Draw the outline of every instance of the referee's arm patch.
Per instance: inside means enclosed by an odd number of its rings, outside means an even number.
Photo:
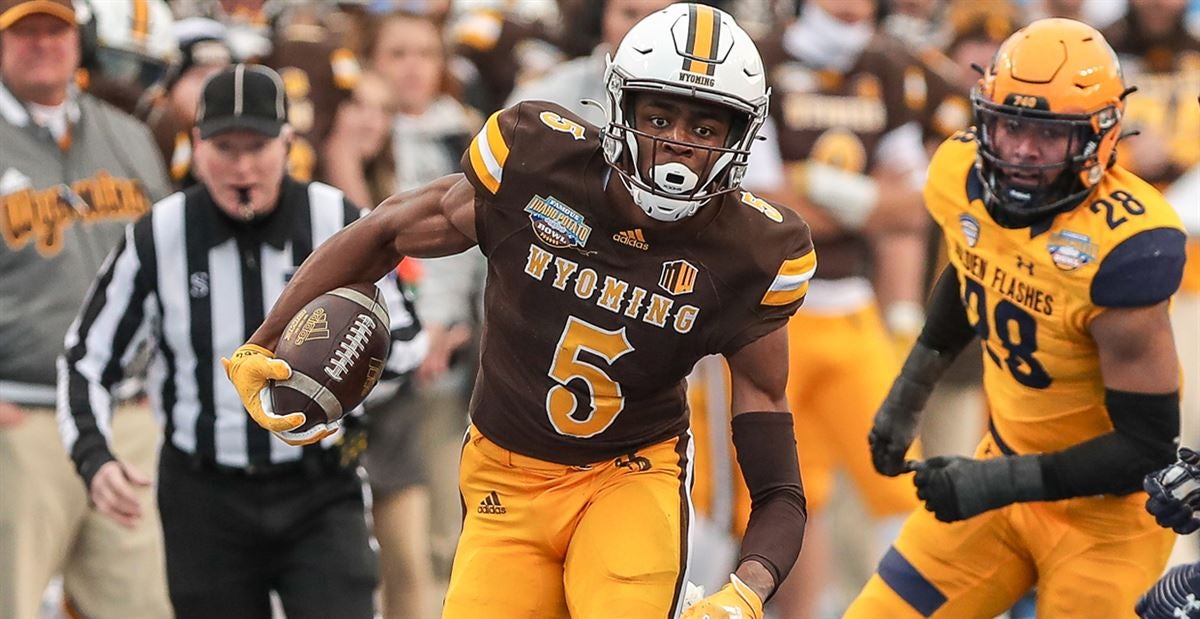
[[[1178,290],[1182,277],[1185,259],[1186,235],[1181,230],[1163,227],[1142,231],[1124,240],[1105,256],[1091,284],[1091,296],[1094,304],[1101,307],[1126,308],[1152,306],[1167,300]]]

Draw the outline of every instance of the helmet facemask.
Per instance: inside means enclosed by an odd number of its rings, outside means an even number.
[[[1038,19],[1009,36],[996,53],[971,95],[978,146],[976,168],[984,189],[984,203],[995,222],[1006,228],[1020,228],[1048,222],[1058,214],[1075,208],[1091,195],[1115,161],[1125,96],[1132,91],[1125,87],[1119,60],[1100,32],[1081,22],[1063,18]]]
[[[96,56],[100,74],[116,83],[136,86],[144,90],[162,81],[168,71],[167,63],[151,57],[131,51],[113,48],[101,47],[96,51]]]
[[[976,167],[985,191],[985,206],[996,223],[1007,228],[1027,227],[1074,208],[1091,193],[1107,169],[1115,162],[1115,148],[1100,148],[1118,125],[1120,114],[1116,107],[1107,107],[1090,114],[1055,113],[1046,110],[992,102],[980,94],[978,87],[972,95],[979,150]],[[1007,160],[997,147],[997,135],[1005,132],[1022,136],[1009,138],[1019,140],[1041,140],[1040,149],[1052,148],[1036,164]],[[1100,160],[1104,150],[1109,154],[1105,161]]]
[[[611,67],[606,90],[609,119],[603,131],[603,144],[606,161],[616,171],[636,202],[650,217],[662,221],[675,221],[692,215],[711,199],[736,190],[745,174],[751,145],[767,115],[767,97],[756,104],[738,99],[728,94],[696,87],[685,87],[654,80],[631,81],[616,67]],[[674,140],[649,134],[634,127],[634,102],[637,96],[648,93],[671,95],[720,106],[732,111],[729,132],[724,146],[712,146]],[[688,169],[681,163],[659,163],[662,144],[672,144],[704,152],[703,163],[699,171]],[[652,149],[648,179],[640,166],[640,150],[645,147]]]
[[[601,136],[606,162],[615,169],[637,205],[651,218],[662,221],[675,221],[691,215],[710,200],[737,189],[744,175],[751,146],[767,116],[770,92],[761,58],[753,41],[726,12],[701,4],[675,3],[642,19],[626,34],[612,57],[608,58],[605,80],[607,122]],[[713,145],[678,142],[652,135],[655,130],[639,131],[633,113],[634,97],[653,94],[716,106],[732,112],[729,133],[723,144]],[[663,161],[660,150],[680,147],[703,150],[687,165],[692,166],[703,160],[703,169],[683,169],[683,165]],[[649,158],[649,170],[640,165]],[[650,157],[640,149],[651,148]]]

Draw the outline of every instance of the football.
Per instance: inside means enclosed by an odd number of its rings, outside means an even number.
[[[302,411],[306,416],[305,424],[291,432],[303,435],[317,427],[336,421],[363,401],[381,378],[390,347],[390,322],[383,295],[375,285],[359,284],[330,291],[311,301],[289,321],[275,351],[276,356],[291,365],[292,375],[286,380],[270,382],[270,406],[278,415]]]

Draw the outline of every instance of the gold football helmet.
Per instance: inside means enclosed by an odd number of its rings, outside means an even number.
[[[1098,30],[1067,18],[1040,19],[1013,34],[1003,43],[971,95],[979,147],[977,168],[985,189],[985,205],[996,223],[1009,228],[1025,227],[1075,207],[1089,195],[1115,160],[1125,97],[1128,93],[1117,57]]]

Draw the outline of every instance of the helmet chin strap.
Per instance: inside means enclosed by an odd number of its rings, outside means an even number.
[[[692,216],[707,200],[701,201],[670,198],[653,193],[642,188],[629,177],[621,175],[622,183],[629,192],[635,204],[640,208],[650,217],[658,221],[669,222],[677,221]]]
[[[668,198],[645,191],[635,186],[629,186],[634,202],[650,217],[658,221],[671,222],[690,217],[703,204],[700,202]]]

